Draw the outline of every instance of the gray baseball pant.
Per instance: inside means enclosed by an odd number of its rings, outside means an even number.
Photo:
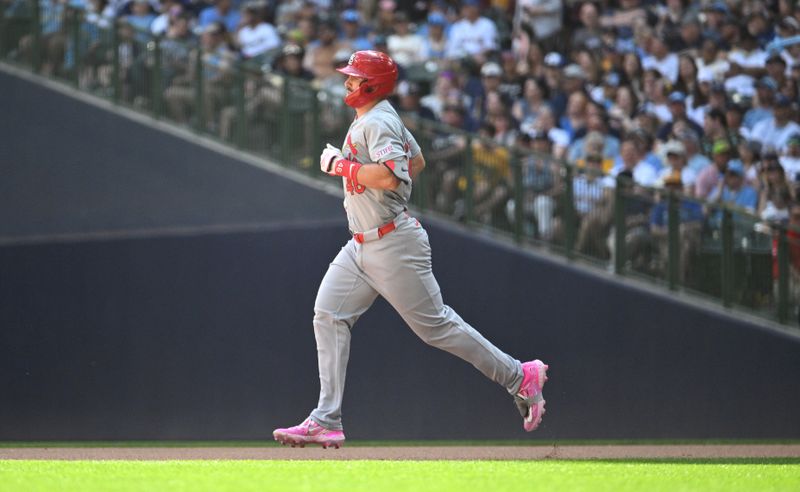
[[[431,269],[431,253],[427,233],[416,220],[403,214],[396,230],[377,240],[360,244],[352,239],[343,247],[331,264],[320,286],[315,304],[314,328],[318,354],[319,373],[321,390],[317,407],[309,416],[323,427],[334,430],[342,429],[341,409],[352,329],[358,319],[371,305],[379,294],[383,296],[418,336],[428,344],[451,353],[470,363],[490,379],[504,387],[512,394],[517,393],[523,377],[521,363],[493,345],[442,301],[441,291]]]

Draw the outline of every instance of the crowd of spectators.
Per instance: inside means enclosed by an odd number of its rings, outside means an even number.
[[[120,17],[136,29],[120,35],[133,40],[144,30],[161,37],[165,56],[181,61],[192,58],[178,42],[199,42],[207,80],[221,80],[237,59],[262,64],[275,72],[305,79],[317,87],[341,93],[342,77],[335,71],[355,50],[372,49],[388,52],[401,66],[401,80],[393,100],[412,126],[417,117],[483,136],[469,141],[478,173],[473,191],[476,216],[513,217],[513,206],[523,206],[532,234],[547,240],[564,233],[557,201],[560,173],[536,155],[523,160],[524,201],[518,205],[503,186],[512,180],[508,162],[511,147],[536,150],[566,161],[582,171],[573,176],[576,218],[581,227],[577,246],[609,251],[603,240],[610,220],[595,217],[621,172],[640,187],[673,189],[703,201],[730,203],[772,222],[799,221],[800,167],[800,7],[795,0],[471,0],[460,1],[344,0],[39,0],[43,15],[43,33],[52,71],[68,61],[68,43],[58,37],[54,21],[66,5],[86,9],[89,21],[101,27]],[[469,143],[461,134],[441,130],[430,135],[432,202],[448,213],[463,215],[464,184],[458,157]],[[165,97],[173,117],[185,122],[192,108],[192,94],[186,87],[191,67],[172,74]],[[225,133],[230,126],[224,109],[214,114],[214,84],[206,92],[211,99],[208,119]],[[663,206],[647,211],[650,233],[661,235],[665,224]],[[681,212],[684,221],[715,220],[712,213],[686,205]],[[20,42],[21,52],[31,47]]]

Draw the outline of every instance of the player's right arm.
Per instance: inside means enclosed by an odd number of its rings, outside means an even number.
[[[380,163],[371,163],[363,164],[345,159],[340,150],[328,144],[320,158],[320,166],[322,171],[333,176],[340,176],[350,180],[356,186],[364,186],[368,188],[391,190],[395,190],[400,186],[401,180],[395,173],[394,169],[398,164],[391,160]],[[405,168],[405,157],[402,164]]]

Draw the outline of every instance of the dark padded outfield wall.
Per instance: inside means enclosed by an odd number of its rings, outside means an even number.
[[[311,317],[316,289],[328,263],[347,237],[339,200],[37,87],[0,75],[0,104],[13,110],[0,113],[0,130],[14,136],[4,150],[2,170],[13,169],[12,183],[1,179],[3,237],[147,227],[260,223],[253,231],[9,245],[0,248],[0,439],[264,439],[275,426],[296,423],[314,406],[318,387]],[[800,438],[799,343],[792,338],[499,245],[423,219],[430,232],[436,273],[449,303],[497,345],[520,358],[537,355],[551,364],[547,412],[542,428],[530,438]],[[379,300],[355,327],[345,406],[345,424],[349,438],[522,438],[521,422],[509,396],[464,362],[420,343],[385,303]],[[100,135],[116,145],[87,145]],[[31,196],[53,201],[43,207]],[[125,144],[146,141],[152,146]]]

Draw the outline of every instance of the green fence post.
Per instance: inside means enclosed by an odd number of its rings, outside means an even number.
[[[524,230],[524,210],[525,212],[522,165],[522,161],[518,151],[512,149],[511,154],[511,165],[514,181],[514,186],[513,195],[515,204],[514,211],[514,237],[517,243],[521,243],[523,238]]]
[[[628,184],[628,178],[621,176],[617,176],[614,194],[614,270],[617,275],[623,275],[626,262],[625,240],[626,234],[625,210],[627,197],[624,191]]]
[[[680,226],[679,199],[674,191],[670,190],[668,196],[668,272],[668,285],[670,290],[676,290],[679,282],[680,262]]]
[[[319,104],[319,90],[311,89],[311,106],[310,111],[311,123],[310,146],[305,146],[306,150],[310,155],[304,157],[304,164],[308,160],[307,170],[310,175],[317,176],[319,171],[314,164],[313,152],[321,152],[325,145],[322,141],[321,132],[321,122]]]
[[[474,187],[474,156],[472,146],[472,141],[473,137],[471,135],[467,135],[467,141],[466,156],[464,170],[466,182],[466,188],[464,202],[464,215],[465,223],[469,225],[474,221],[474,205],[473,201]]]
[[[70,79],[71,83],[76,87],[79,87],[80,67],[80,11],[74,8],[69,7],[66,12],[66,17],[68,24],[73,51],[73,67]]]
[[[289,124],[290,118],[290,78],[285,76],[282,79],[282,86],[281,107],[280,112],[281,116],[279,133],[280,131],[280,157],[281,165],[288,166],[290,157],[291,125]]]
[[[33,42],[31,63],[34,71],[39,73],[42,63],[41,54],[42,56],[41,10],[39,0],[32,0],[33,7],[32,12],[33,16],[32,23],[32,28]]]
[[[119,52],[120,48],[119,29],[119,20],[114,20],[112,24],[112,101],[116,104],[118,104],[121,98],[120,56]]]
[[[577,226],[576,213],[574,205],[573,168],[568,164],[562,161],[561,166],[564,183],[564,191],[562,195],[563,224],[565,243],[565,254],[570,259],[574,258],[575,245],[578,231]]]
[[[722,211],[721,236],[721,283],[722,301],[724,306],[730,307],[732,303],[733,281],[733,231],[733,223],[731,211],[724,205]]]
[[[198,44],[196,54],[196,58],[194,78],[195,90],[195,131],[202,133],[205,129],[205,103],[204,71],[203,48]]]
[[[163,97],[164,89],[162,86],[162,55],[160,38],[156,36],[152,42],[152,54],[153,58],[151,90],[152,110],[154,117],[159,118],[163,118]]]
[[[778,230],[778,249],[777,253],[778,267],[778,290],[777,294],[778,300],[778,318],[781,323],[788,323],[789,315],[789,253],[787,231],[785,227],[781,226]]]
[[[247,117],[245,105],[245,83],[244,68],[240,65],[236,66],[234,80],[234,99],[236,115],[235,119],[234,136],[234,143],[240,149],[246,147],[246,124]]]

